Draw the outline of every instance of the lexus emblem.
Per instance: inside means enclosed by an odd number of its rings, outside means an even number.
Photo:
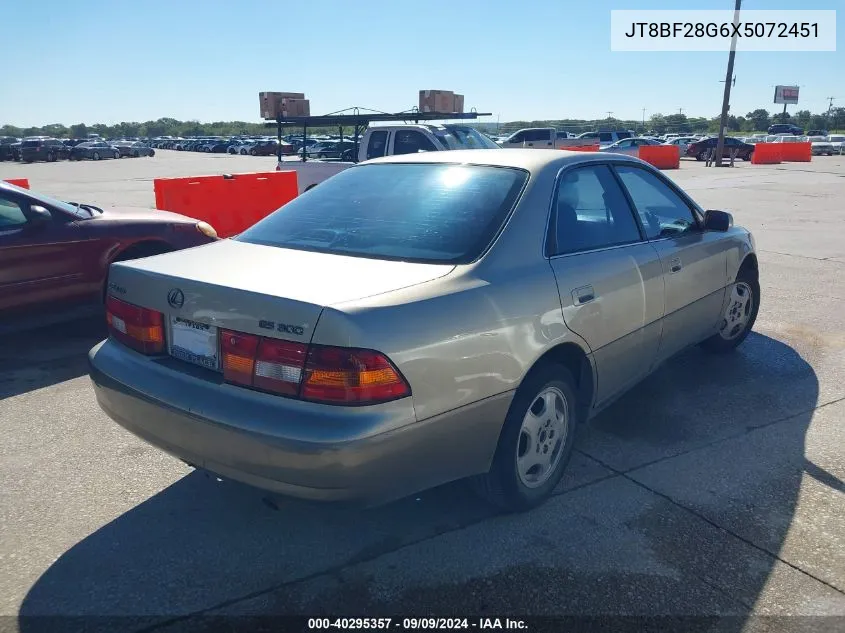
[[[184,293],[179,288],[174,288],[169,291],[167,297],[168,304],[172,307],[178,309],[182,307],[184,303]]]

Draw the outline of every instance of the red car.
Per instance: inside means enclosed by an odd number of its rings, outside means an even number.
[[[46,309],[53,313],[86,304],[95,305],[103,300],[109,266],[112,262],[143,257],[164,252],[202,245],[218,239],[215,230],[207,223],[173,213],[150,209],[126,209],[104,210],[91,205],[64,202],[0,181],[0,318],[4,319],[37,310],[42,314]]]

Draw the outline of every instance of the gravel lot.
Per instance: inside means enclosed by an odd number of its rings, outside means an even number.
[[[85,352],[105,334],[99,322],[86,320],[0,338],[0,482],[0,611],[2,627],[31,631],[50,621],[60,630],[69,622],[28,616],[149,616],[150,620],[92,620],[111,630],[138,628],[176,630],[188,615],[333,614],[343,616],[462,615],[728,615],[730,631],[752,623],[779,630],[845,628],[845,242],[845,156],[814,158],[812,163],[711,169],[687,160],[670,175],[706,207],[733,211],[736,221],[754,230],[759,250],[763,299],[755,331],[735,355],[714,358],[694,348],[665,366],[583,430],[567,476],[551,502],[527,515],[497,516],[459,482],[367,512],[294,502],[197,472],[140,441],[110,421],[97,407],[86,373]],[[272,170],[275,159],[159,151],[156,157],[92,163],[0,164],[0,178],[28,177],[34,190],[100,205],[153,206],[152,178]],[[839,618],[765,618],[757,616],[826,616]]]

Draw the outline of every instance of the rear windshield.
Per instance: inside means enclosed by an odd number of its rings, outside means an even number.
[[[510,168],[433,164],[379,164],[354,167],[339,173],[289,203],[235,238],[240,241],[286,248],[374,258],[418,262],[459,264],[472,262],[486,249],[502,227],[528,176],[524,171]]]

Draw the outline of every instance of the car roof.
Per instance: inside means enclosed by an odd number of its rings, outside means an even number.
[[[368,163],[418,163],[465,164],[519,168],[533,172],[537,172],[553,164],[565,165],[608,160],[608,155],[604,153],[545,149],[476,149],[472,150],[448,150],[389,156],[365,161]],[[642,163],[637,159],[620,155],[614,155],[613,160],[626,160],[633,163]]]

